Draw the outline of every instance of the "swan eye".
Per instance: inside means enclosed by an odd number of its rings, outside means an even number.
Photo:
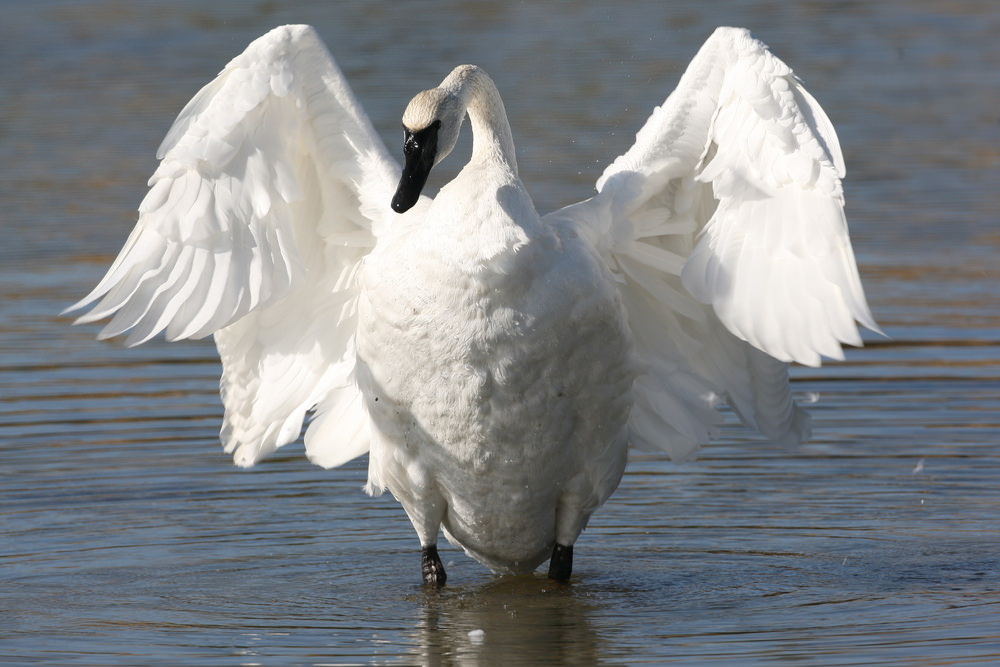
[[[409,154],[419,150],[420,146],[415,136],[408,130],[404,130],[404,137],[403,150],[404,154]]]
[[[403,152],[405,156],[420,151],[424,148],[436,144],[436,140],[437,132],[441,124],[441,120],[436,120],[424,129],[413,132],[404,126],[404,131]]]

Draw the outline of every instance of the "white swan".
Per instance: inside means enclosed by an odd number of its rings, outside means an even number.
[[[809,421],[790,396],[786,363],[818,364],[821,356],[842,358],[840,343],[861,344],[855,320],[876,331],[860,285],[843,213],[843,161],[833,126],[788,68],[746,30],[720,27],[699,51],[675,91],[640,130],[635,145],[606,170],[589,200],[540,218],[518,176],[511,133],[499,93],[483,69],[460,65],[436,88],[417,94],[406,110],[402,177],[316,33],[309,26],[285,26],[256,40],[186,106],[164,140],[137,225],[103,281],[74,308],[93,307],[79,322],[111,318],[101,337],[130,332],[126,342],[136,345],[163,331],[169,340],[213,334],[223,363],[224,446],[246,467],[299,436],[307,413],[314,413],[304,438],[308,457],[328,468],[370,452],[368,493],[390,490],[403,505],[420,538],[424,581],[441,584],[446,576],[436,551],[438,529],[496,572],[529,572],[549,557],[552,578],[569,578],[573,545],[591,515],[620,483],[629,443],[687,458],[713,433],[719,403],[728,402],[746,424],[774,441],[794,443],[808,437]],[[466,114],[475,134],[471,162],[432,200],[419,195],[431,168],[452,150]]]

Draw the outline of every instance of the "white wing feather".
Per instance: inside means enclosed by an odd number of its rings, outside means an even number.
[[[399,171],[352,94],[344,78],[312,27],[285,25],[256,40],[186,105],[157,152],[161,162],[150,181],[150,191],[140,206],[138,223],[110,270],[92,293],[70,309],[94,306],[79,322],[112,318],[100,335],[105,338],[129,331],[127,343],[135,346],[164,331],[168,341],[214,334],[223,364],[221,392],[226,412],[221,438],[239,465],[247,466],[299,436],[307,410],[317,411],[305,439],[310,459],[329,468],[368,451],[368,424],[354,380],[354,341],[358,267],[376,242]]]
[[[821,355],[842,359],[840,343],[861,344],[855,321],[877,330],[866,304],[848,236],[840,180],[845,170],[837,138],[829,119],[788,68],[745,29],[719,28],[696,55],[673,93],[642,127],[632,148],[610,165],[597,184],[597,196],[551,215],[552,219],[569,220],[590,237],[616,276],[640,359],[647,371],[638,381],[631,426],[633,444],[660,448],[683,460],[709,438],[717,421],[716,404],[726,400],[748,425],[774,440],[791,445],[809,437],[809,418],[791,399],[786,361],[817,365]]]

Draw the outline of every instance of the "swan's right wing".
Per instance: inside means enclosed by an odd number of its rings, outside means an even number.
[[[787,66],[746,30],[720,27],[697,53],[674,91],[639,132],[634,146],[609,166],[597,184],[597,196],[552,215],[570,221],[592,241],[616,277],[645,374],[637,380],[631,427],[634,442],[665,449],[677,458],[687,457],[709,437],[716,419],[714,403],[727,401],[747,424],[777,442],[796,443],[809,436],[808,416],[792,401],[787,379],[788,361],[819,365],[820,355],[842,359],[840,343],[861,344],[854,320],[875,329],[860,283],[844,218],[841,182],[845,167],[831,122]]]
[[[151,179],[137,225],[109,271],[92,293],[71,309],[93,306],[78,322],[112,318],[101,334],[102,338],[129,332],[127,343],[138,344],[163,331],[169,341],[214,334],[224,367],[220,390],[226,410],[221,440],[239,465],[249,465],[299,435],[307,410],[317,410],[305,440],[310,458],[323,466],[337,465],[368,450],[368,425],[353,375],[358,270],[385,223],[398,170],[315,31],[310,26],[284,26],[256,40],[185,106],[160,147],[161,163]]]

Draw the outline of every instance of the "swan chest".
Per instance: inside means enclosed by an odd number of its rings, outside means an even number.
[[[443,523],[447,532],[485,563],[500,542],[526,541],[544,557],[554,538],[556,505],[570,486],[591,513],[615,489],[624,464],[625,432],[632,379],[628,344],[619,304],[603,272],[577,238],[564,243],[553,234],[531,240],[476,271],[469,271],[442,254],[442,244],[425,229],[381,242],[365,263],[359,307],[358,378],[375,431],[370,462],[370,484],[388,487],[412,516],[420,503],[443,502],[449,508]]]

